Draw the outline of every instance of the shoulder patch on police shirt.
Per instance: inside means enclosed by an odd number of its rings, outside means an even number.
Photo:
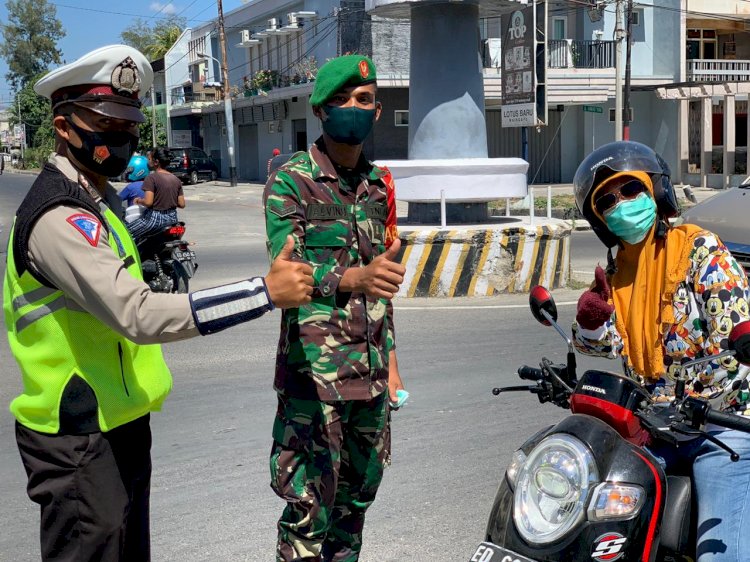
[[[91,246],[97,246],[101,232],[101,224],[94,216],[82,213],[78,213],[68,217],[66,220],[70,224],[84,236]]]
[[[295,204],[290,204],[279,208],[272,205],[268,205],[268,210],[276,215],[281,218],[284,218],[291,215],[296,212],[297,208]]]

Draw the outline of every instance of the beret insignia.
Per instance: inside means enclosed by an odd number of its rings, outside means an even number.
[[[366,60],[361,60],[359,63],[359,72],[363,79],[367,78],[369,74],[369,67]]]
[[[131,95],[139,91],[141,83],[141,79],[139,74],[138,67],[131,57],[128,57],[113,69],[111,80],[113,89],[121,95]]]

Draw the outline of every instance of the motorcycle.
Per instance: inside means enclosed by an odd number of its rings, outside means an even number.
[[[189,242],[182,239],[185,229],[185,222],[177,222],[136,241],[137,248],[139,253],[144,280],[154,292],[173,293],[187,293],[189,289],[189,281],[193,276],[198,266],[195,252],[189,249]]]
[[[534,384],[492,389],[494,395],[521,390],[535,394],[540,403],[550,403],[573,412],[560,422],[533,435],[514,453],[494,499],[483,543],[476,548],[470,562],[570,562],[579,561],[610,562],[616,560],[652,562],[687,562],[695,559],[696,511],[689,466],[671,467],[650,452],[656,447],[687,447],[704,438],[723,448],[735,463],[740,457],[724,443],[701,429],[707,423],[750,433],[750,419],[714,410],[705,400],[684,396],[688,367],[731,355],[744,364],[750,362],[750,321],[736,325],[729,337],[729,349],[717,355],[685,363],[675,382],[675,400],[658,401],[634,379],[606,371],[588,370],[577,378],[575,350],[570,339],[557,323],[557,310],[549,290],[539,286],[530,291],[530,305],[533,316],[542,324],[553,327],[566,341],[568,348],[566,364],[556,364],[543,357],[539,368],[523,366],[518,369],[519,377]]]

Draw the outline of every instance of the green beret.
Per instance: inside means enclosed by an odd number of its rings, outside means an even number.
[[[325,63],[319,70],[316,77],[313,92],[310,98],[310,105],[315,106],[321,106],[337,93],[346,87],[357,86],[377,81],[375,64],[367,57],[360,55],[345,55],[333,59]]]

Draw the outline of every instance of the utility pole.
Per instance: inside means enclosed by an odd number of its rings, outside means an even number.
[[[237,177],[235,161],[233,120],[230,87],[228,71],[227,58],[226,38],[224,26],[224,20],[222,4],[222,0],[217,0],[218,11],[219,38],[222,55],[221,69],[222,68],[226,128],[228,143],[230,186],[237,186]]]
[[[25,124],[23,121],[21,113],[20,96],[20,91],[17,95],[18,116],[19,124],[22,128],[22,133],[20,146],[21,150],[21,162],[24,163],[24,150],[26,142],[26,137]]]
[[[631,81],[631,61],[632,39],[633,0],[628,0],[627,10],[626,35],[626,54],[625,77],[625,86],[623,108],[624,106],[623,129],[623,140],[630,140],[630,133],[631,111],[630,107]]]
[[[623,139],[623,131],[622,124],[623,110],[622,95],[623,91],[622,84],[622,40],[624,33],[622,26],[623,9],[622,4],[622,0],[617,0],[616,5],[615,42],[616,59],[615,75],[615,140],[619,141]]]
[[[155,92],[155,88],[152,82],[150,93],[151,97],[152,121],[152,148],[156,148],[156,137],[157,139],[156,130],[156,125]]]

